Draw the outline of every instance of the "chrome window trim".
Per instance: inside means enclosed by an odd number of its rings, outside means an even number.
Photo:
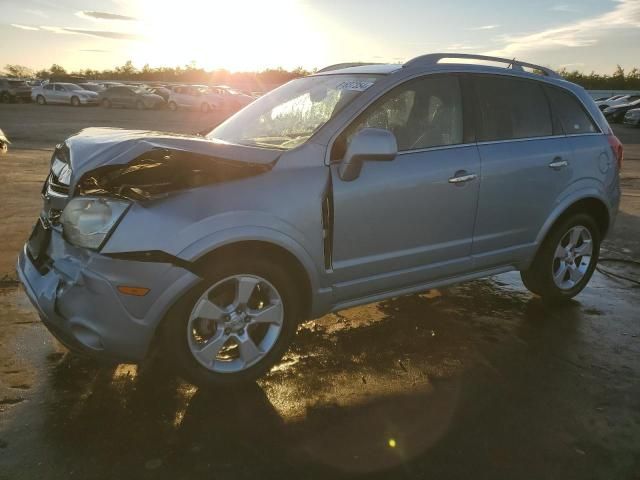
[[[474,141],[473,143],[463,143],[457,144],[428,147],[417,149],[398,151],[397,156],[414,153],[428,152],[430,151],[445,150],[455,148],[474,146],[477,145]]]

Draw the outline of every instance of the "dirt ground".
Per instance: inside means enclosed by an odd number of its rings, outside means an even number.
[[[371,478],[504,479],[640,479],[640,288],[597,272],[587,289],[570,304],[552,307],[542,303],[523,288],[515,272],[450,288],[402,297],[329,315],[302,325],[295,343],[281,364],[256,385],[233,391],[202,392],[155,369],[124,365],[110,369],[70,356],[47,332],[15,280],[14,263],[41,206],[40,191],[54,144],[86,125],[195,132],[217,122],[216,115],[190,112],[115,110],[27,105],[0,105],[0,126],[14,143],[8,155],[0,157],[0,203],[5,211],[0,230],[0,458],[0,479],[88,479],[289,478],[333,478],[366,474]],[[623,196],[619,219],[603,247],[602,257],[640,259],[640,129],[615,127],[627,150],[622,176]],[[638,269],[602,261],[608,271],[640,279]]]

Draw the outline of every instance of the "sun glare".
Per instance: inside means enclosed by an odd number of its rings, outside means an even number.
[[[154,0],[140,0],[137,15],[141,22],[143,39],[132,53],[133,62],[138,65],[147,63],[152,66],[165,65],[184,65],[193,61],[198,66],[206,69],[225,68],[232,71],[257,70],[277,66],[292,68],[304,66],[304,61],[312,51],[314,59],[325,57],[321,51],[323,47],[322,35],[315,29],[313,14],[296,0],[281,0],[277,2],[248,1],[244,2],[188,0],[174,3],[168,9],[161,6]]]

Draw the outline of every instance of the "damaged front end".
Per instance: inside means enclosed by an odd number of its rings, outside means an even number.
[[[165,197],[173,192],[224,182],[229,182],[261,174],[270,170],[273,164],[246,163],[189,152],[164,149],[154,149],[139,156],[125,165],[107,165],[88,172],[82,176],[76,184],[75,196],[113,196],[134,201],[142,201]]]

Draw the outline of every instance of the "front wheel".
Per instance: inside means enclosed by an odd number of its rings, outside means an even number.
[[[300,297],[296,284],[286,270],[279,264],[259,257],[251,258],[218,259],[212,266],[212,273],[188,294],[176,303],[166,317],[162,331],[164,349],[183,377],[200,387],[208,387],[237,384],[254,380],[268,372],[272,366],[280,360],[294,336],[300,315]]]
[[[554,226],[545,239],[530,268],[521,272],[522,281],[528,289],[544,298],[551,300],[563,300],[572,298],[582,291],[589,281],[595,269],[599,256],[601,233],[592,216],[582,213],[569,216]]]
[[[46,104],[46,100],[44,96],[40,95],[38,95],[36,99],[37,104],[40,105],[44,105]]]
[[[78,97],[74,96],[71,99],[71,105],[75,107],[79,106],[80,105],[80,101]]]

